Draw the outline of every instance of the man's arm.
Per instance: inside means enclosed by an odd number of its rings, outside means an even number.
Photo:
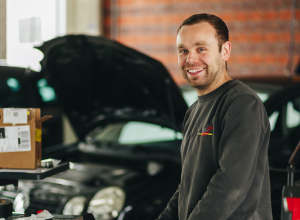
[[[164,211],[161,213],[157,220],[178,220],[178,199],[180,186],[180,184],[178,188],[175,192]]]
[[[219,146],[219,168],[216,173],[211,179],[206,191],[190,215],[188,220],[226,220],[242,202],[246,197],[255,175],[259,175],[260,182],[255,187],[260,190],[267,163],[267,148],[269,136],[269,123],[268,118],[260,102],[250,95],[240,95],[234,99],[221,119],[222,120],[221,131],[222,131]]]

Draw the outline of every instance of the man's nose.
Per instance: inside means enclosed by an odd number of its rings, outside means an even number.
[[[195,52],[190,51],[187,57],[186,62],[190,64],[197,62],[197,57]]]

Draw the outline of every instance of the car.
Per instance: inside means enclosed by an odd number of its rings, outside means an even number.
[[[287,168],[289,159],[300,139],[300,84],[296,83],[288,86],[273,95],[264,103],[270,120],[271,128],[270,140],[268,153],[270,168],[270,179],[272,192],[272,208],[274,220],[278,219],[279,220],[282,200],[281,197],[283,187],[287,182],[286,175],[287,177]],[[299,173],[295,173],[295,180],[299,182],[300,178]],[[295,168],[300,169],[299,165]]]
[[[63,121],[62,111],[56,100],[56,95],[54,89],[50,86],[45,78],[38,72],[26,68],[6,66],[0,66],[0,95],[2,98],[0,101],[0,108],[41,108],[42,116],[48,114],[53,116],[53,118],[43,124],[42,136],[44,148],[52,146],[56,144],[62,143],[64,139],[63,134]]]
[[[97,219],[112,219],[120,216],[124,219],[152,219],[157,217],[178,186],[180,178],[180,158],[181,130],[183,118],[188,107],[179,89],[163,65],[159,62],[143,54],[118,43],[101,37],[79,36],[64,36],[44,43],[39,49],[44,53],[44,58],[41,62],[42,69],[40,73],[54,89],[57,96],[57,101],[62,105],[79,140],[77,143],[66,145],[62,144],[43,149],[43,158],[53,158],[72,162],[70,170],[39,181],[19,181],[19,188],[17,192],[7,186],[1,191],[1,196],[14,199],[14,207],[16,211],[24,211],[32,213],[40,209],[48,209],[51,213],[78,214],[87,211],[91,211]]]
[[[77,142],[52,146],[43,149],[43,159],[54,158],[63,161],[70,161],[70,170],[39,181],[27,180],[20,180],[18,191],[10,185],[1,188],[1,197],[13,199],[15,211],[33,213],[41,209],[46,209],[53,213],[79,215],[87,211],[92,212],[97,220],[108,219],[140,219],[147,220],[156,219],[166,206],[169,200],[177,188],[180,181],[181,166],[180,149],[182,136],[181,131],[183,118],[189,105],[198,99],[195,92],[190,86],[181,86],[181,92],[163,65],[159,62],[135,50],[103,37],[94,37],[82,35],[72,35],[56,38],[45,43],[39,48],[44,54],[44,58],[41,62],[42,69],[40,73],[54,89],[57,96],[57,101],[67,116],[78,138]],[[284,85],[282,79],[279,83],[254,82],[244,79],[243,81],[255,90],[265,104],[271,125],[271,138],[269,150],[273,214],[275,220],[280,218],[281,191],[286,182],[286,173],[282,172],[286,167],[289,155],[295,147],[294,143],[299,136],[300,128],[299,108],[300,92],[300,84],[290,82]]]

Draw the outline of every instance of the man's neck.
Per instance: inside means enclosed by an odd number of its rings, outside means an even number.
[[[215,81],[210,85],[206,88],[202,90],[196,89],[197,95],[200,96],[207,94],[213,91],[222,85],[226,82],[232,80],[232,79],[228,74],[226,70],[221,76],[220,78]]]

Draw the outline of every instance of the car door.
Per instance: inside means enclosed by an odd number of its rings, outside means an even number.
[[[271,132],[269,148],[269,157],[270,167],[275,168],[280,168],[285,169],[288,164],[288,160],[300,139],[300,88],[299,83],[298,85],[289,87],[275,94],[267,100],[265,104],[269,117],[271,129]]]
[[[282,187],[287,184],[287,174],[286,169],[288,165],[288,161],[293,151],[300,139],[300,84],[295,84],[297,85],[288,86],[284,89],[271,95],[268,100],[264,103],[269,116],[271,132],[268,156],[269,155],[270,174],[272,207],[273,216],[274,220],[280,220],[281,201]],[[295,180],[300,179],[299,173],[296,173]]]

